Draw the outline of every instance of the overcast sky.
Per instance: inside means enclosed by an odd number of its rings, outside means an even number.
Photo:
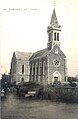
[[[8,73],[10,69],[10,65],[12,57],[14,51],[33,52],[43,49],[47,47],[48,36],[47,35],[47,26],[49,25],[54,7],[54,0],[1,0],[0,7],[0,46],[0,53],[1,57],[0,64],[0,74],[5,73],[3,72]],[[56,0],[55,7],[57,17],[62,30],[60,36],[61,34],[60,42],[61,40],[61,48],[67,57],[67,61],[68,73],[69,76],[76,76],[74,75],[78,74],[78,0]]]

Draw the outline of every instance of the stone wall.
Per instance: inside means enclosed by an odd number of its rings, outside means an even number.
[[[48,64],[49,72],[48,70],[49,83],[53,83],[54,81],[54,73],[58,73],[56,74],[59,75],[59,81],[63,82],[65,80],[66,72],[66,62],[65,64],[66,60],[65,57],[59,50],[59,53],[57,54],[54,53],[55,48],[54,50],[53,48],[53,52],[52,50],[48,55]],[[54,61],[57,60],[59,61],[59,65],[54,65]]]
[[[47,82],[48,75],[48,71],[47,68],[48,70],[47,65],[47,58],[46,57],[42,58],[44,57],[37,59],[32,59],[34,60],[30,61],[30,71],[31,69],[30,73],[31,71],[30,76],[30,80],[37,81],[40,83],[46,84]]]

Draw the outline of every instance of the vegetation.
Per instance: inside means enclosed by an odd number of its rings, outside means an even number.
[[[73,103],[71,102],[75,103],[78,103],[78,85],[74,82],[75,83],[71,82],[68,84],[66,84],[62,85],[61,82],[57,81],[55,81],[53,85],[49,85],[45,87],[44,88],[44,92],[42,89],[41,97],[40,95],[41,99],[45,99],[55,101],[68,102]]]
[[[20,96],[26,96],[24,95],[28,94],[29,91],[33,92],[32,91],[34,92],[35,90],[36,94],[36,96],[39,91],[40,89],[41,91],[42,87],[39,83],[30,81],[28,82],[20,82],[22,83],[18,84],[17,89],[17,94]]]
[[[35,98],[40,99],[44,100],[43,99],[55,101],[68,102],[73,103],[71,102],[76,103],[78,103],[78,86],[74,83],[73,82],[71,83],[62,85],[61,82],[55,81],[53,85],[48,85],[43,87],[41,84],[34,82],[24,82],[19,84],[17,90],[17,94],[23,96],[29,92],[27,91],[36,91]]]
[[[11,86],[9,75],[8,75],[4,73],[2,76],[1,81],[1,89],[4,89],[5,93],[7,90],[7,88],[10,88],[10,84]]]
[[[68,82],[78,82],[78,79],[75,77],[68,77]]]
[[[70,87],[70,86],[66,88],[67,87],[62,86],[60,87],[56,87],[58,88],[49,86],[47,87],[46,87],[42,96],[41,95],[42,99],[46,99],[54,101],[58,101],[67,102],[74,102],[78,103],[78,89]]]
[[[12,86],[14,88],[16,88],[17,94],[21,96],[25,96],[25,94],[26,94],[30,91],[36,91],[35,98],[42,99],[50,100],[55,101],[70,102],[78,103],[78,84],[75,82],[78,82],[78,79],[77,79],[73,77],[68,77],[69,84],[63,84],[62,86],[61,82],[56,80],[57,81],[54,81],[53,85],[51,84],[46,86],[42,86],[42,85],[36,82],[28,81],[30,82],[21,82],[20,84],[16,85],[15,81],[13,85],[12,85],[11,85],[9,76],[5,74],[2,75],[1,84],[1,89],[4,89],[5,93],[6,92],[8,87],[9,88]]]

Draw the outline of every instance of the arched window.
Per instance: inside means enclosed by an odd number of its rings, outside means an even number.
[[[22,74],[24,74],[24,65],[22,65]]]
[[[51,33],[49,33],[49,41],[51,41]]]
[[[56,31],[54,34],[54,39],[56,42]]]
[[[59,41],[59,33],[57,33],[57,41]]]

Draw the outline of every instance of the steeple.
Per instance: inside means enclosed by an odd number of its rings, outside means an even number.
[[[59,26],[58,22],[55,10],[54,8],[53,13],[51,19],[50,24],[56,27],[60,27],[60,24]]]
[[[59,38],[59,34],[61,30],[60,27],[61,27],[58,22],[55,10],[55,9],[54,7],[53,12],[51,19],[50,24],[47,28],[48,38],[48,42],[47,47],[49,50],[53,49],[53,47],[57,44],[59,47],[60,45]]]
[[[54,6],[53,13],[51,19],[50,24],[57,27],[61,27],[60,26],[58,23],[58,22],[55,10],[55,0],[54,1]]]

